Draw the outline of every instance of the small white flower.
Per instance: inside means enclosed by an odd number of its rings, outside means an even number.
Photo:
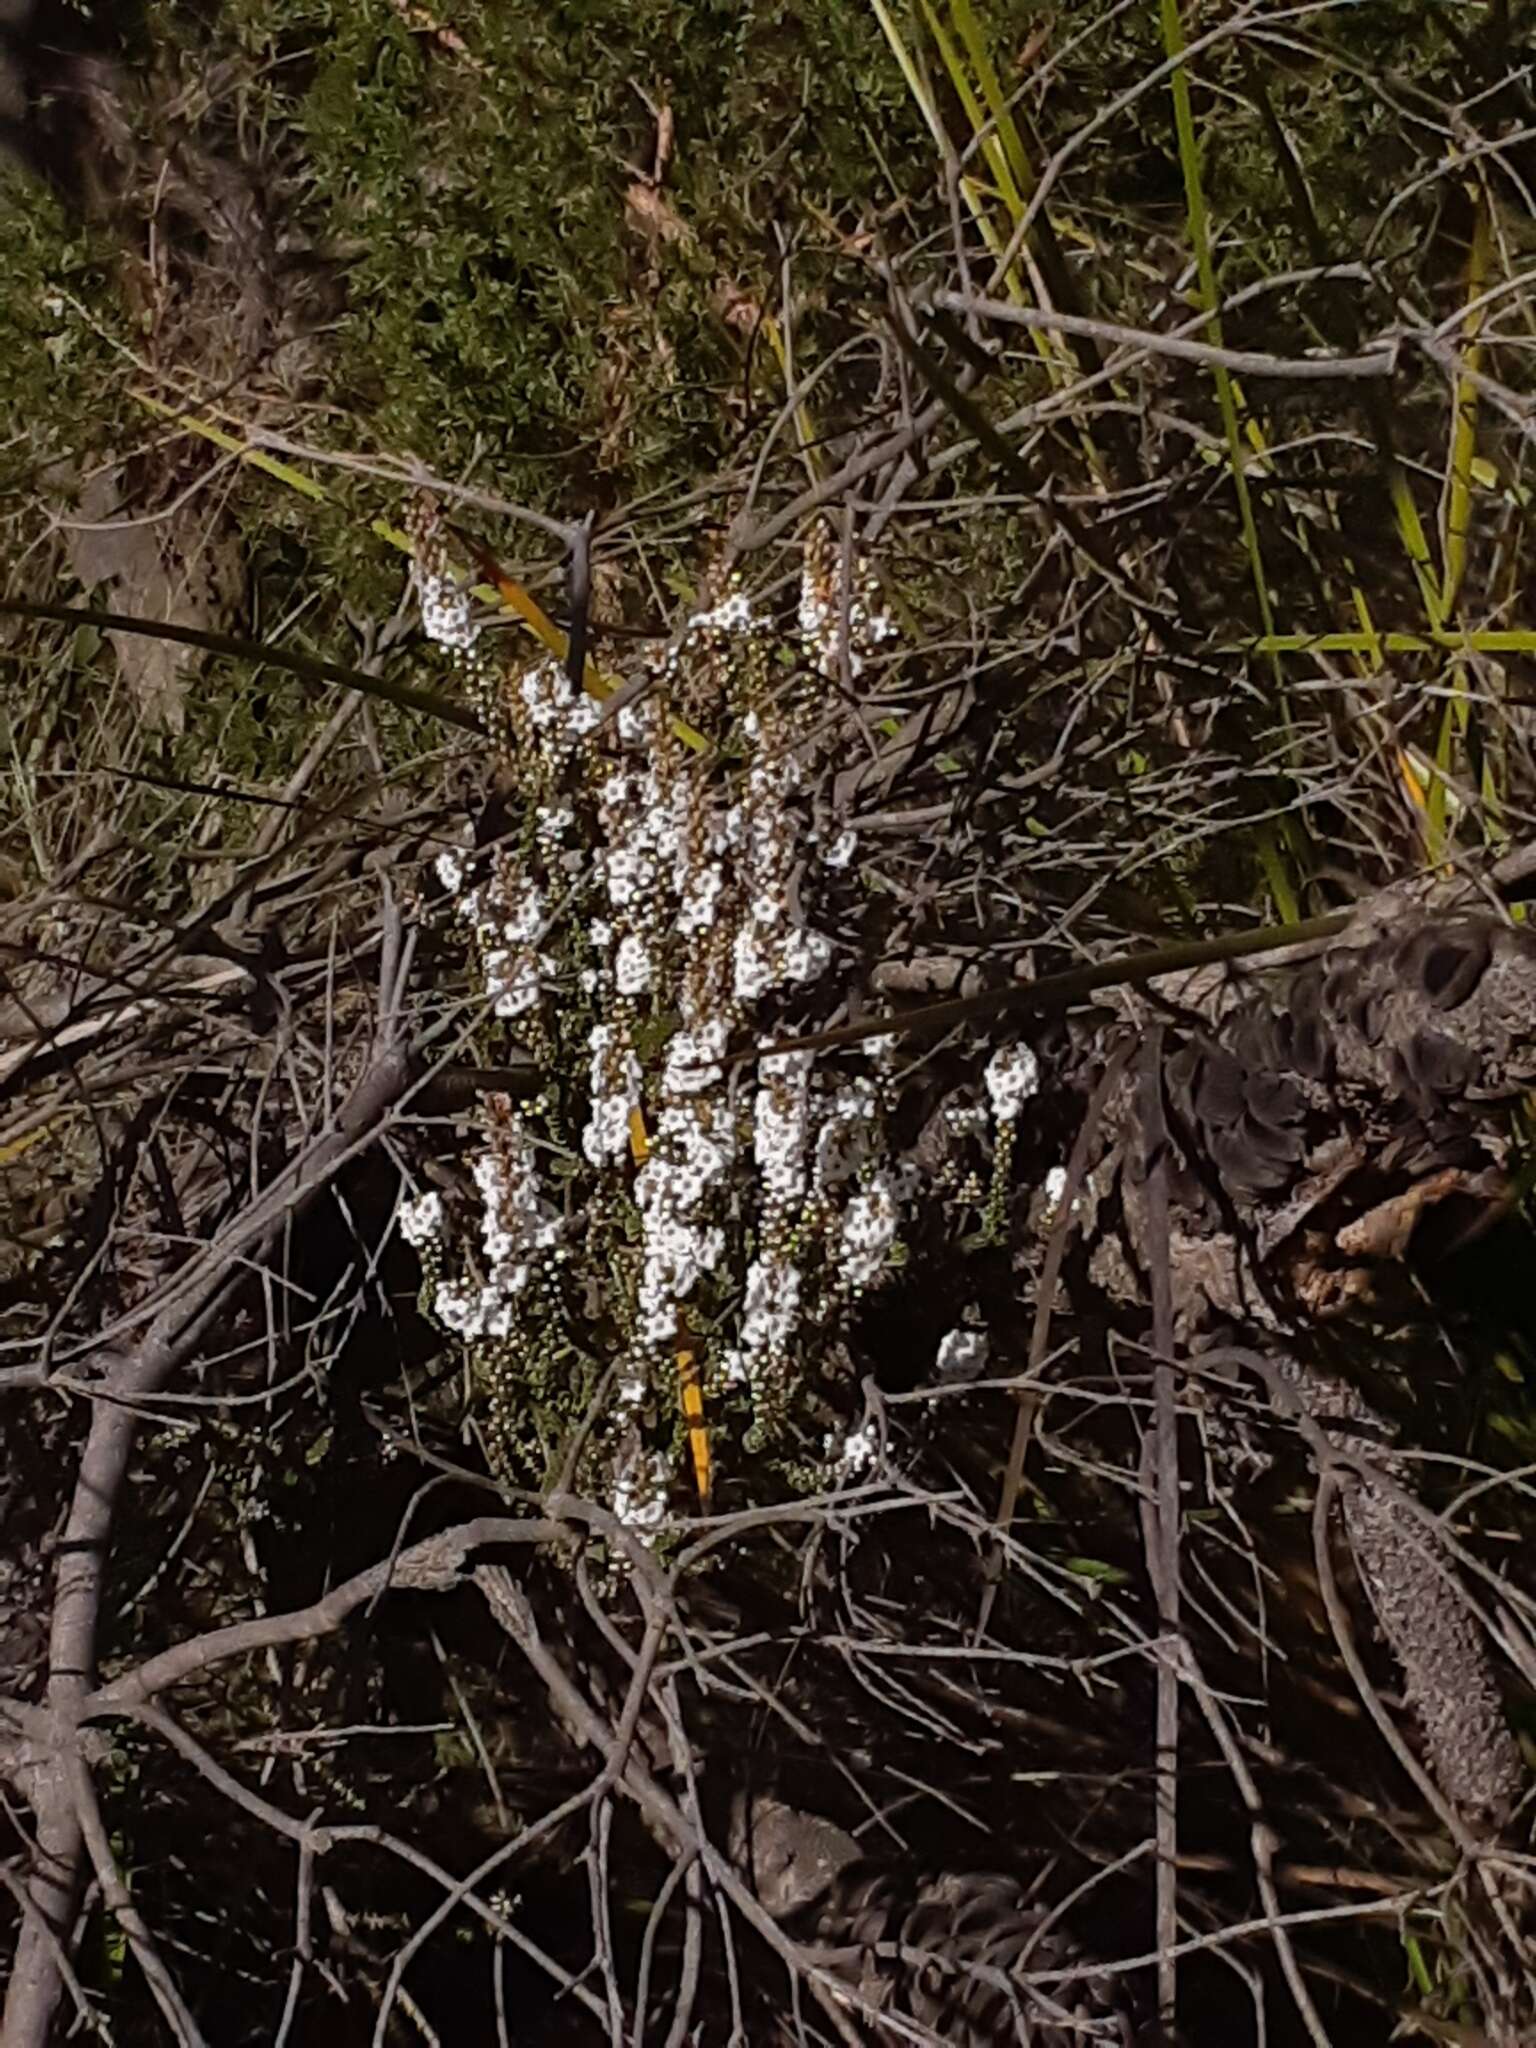
[[[896,1237],[899,1215],[894,1191],[887,1177],[880,1175],[849,1203],[842,1222],[839,1264],[845,1283],[858,1290],[869,1286],[880,1276]]]
[[[467,869],[466,855],[456,849],[449,849],[439,855],[435,864],[437,875],[444,888],[456,896],[462,889]]]
[[[637,744],[645,738],[653,719],[646,701],[624,705],[619,711],[617,721],[620,739],[627,744]]]
[[[823,850],[822,859],[826,866],[835,870],[845,869],[851,864],[857,849],[857,833],[851,828],[846,828]]]
[[[620,994],[632,997],[650,989],[652,978],[652,964],[650,955],[642,939],[630,932],[620,942],[615,963],[616,984]]]
[[[480,1315],[481,1302],[463,1282],[444,1280],[435,1291],[433,1306],[436,1317],[449,1330],[466,1339],[482,1333],[483,1325]]]
[[[534,955],[499,952],[486,958],[487,993],[493,997],[495,1015],[508,1019],[522,1015],[537,1004],[541,997],[540,958]]]
[[[654,1528],[662,1522],[666,1513],[665,1493],[668,1475],[664,1461],[656,1456],[632,1455],[615,1476],[612,1506],[615,1517],[621,1524],[638,1529]]]
[[[582,1145],[584,1155],[593,1166],[600,1166],[625,1154],[629,1138],[629,1106],[623,1097],[608,1095],[594,1101],[588,1122],[583,1131]]]
[[[801,1290],[801,1275],[798,1268],[781,1261],[758,1259],[748,1269],[741,1336],[743,1353],[749,1358],[777,1358],[787,1349],[798,1314]]]
[[[423,631],[433,642],[455,650],[467,650],[473,646],[480,627],[472,615],[472,602],[467,590],[461,589],[450,576],[417,571],[417,581]]]
[[[648,1382],[644,1369],[632,1362],[628,1369],[622,1373],[615,1389],[615,1403],[621,1412],[638,1408],[644,1401],[648,1392]]]
[[[1007,1123],[1016,1119],[1024,1102],[1038,1092],[1039,1080],[1038,1062],[1030,1046],[1021,1043],[999,1047],[987,1068],[985,1078],[994,1113],[1000,1122]]]
[[[722,1064],[728,1037],[728,1024],[724,1018],[713,1018],[693,1029],[678,1031],[669,1043],[663,1077],[663,1088],[668,1095],[692,1095],[714,1087],[722,1077]]]
[[[744,1002],[755,1002],[772,986],[774,978],[774,963],[762,945],[756,925],[746,924],[737,932],[733,950],[733,983],[735,995]]]
[[[444,1212],[440,1195],[429,1191],[416,1199],[402,1203],[399,1213],[399,1226],[401,1234],[410,1245],[419,1247],[441,1236],[444,1228]]]
[[[984,1330],[957,1327],[948,1332],[940,1342],[937,1353],[936,1366],[939,1375],[949,1380],[966,1380],[978,1377],[985,1371],[990,1352],[990,1339]]]
[[[821,934],[800,928],[793,928],[785,937],[782,952],[782,972],[785,978],[797,982],[807,982],[818,978],[830,963],[832,955],[831,942]]]
[[[878,1451],[877,1431],[872,1423],[867,1423],[857,1430],[850,1432],[834,1452],[835,1438],[828,1440],[828,1451],[834,1455],[836,1475],[840,1478],[856,1477],[873,1463]]]
[[[813,1051],[791,1050],[783,1052],[765,1054],[760,1063],[760,1071],[766,1080],[780,1079],[803,1086],[809,1077],[815,1058]]]
[[[677,926],[678,932],[685,937],[713,927],[725,885],[724,873],[718,862],[710,861],[691,871],[685,876],[681,887]]]
[[[504,928],[506,937],[516,943],[533,943],[541,934],[544,922],[544,905],[541,892],[530,886],[509,908]]]
[[[696,615],[689,623],[689,632],[712,629],[730,633],[744,633],[750,631],[756,623],[756,617],[749,599],[740,591],[729,594],[713,607]]]
[[[653,886],[654,864],[648,851],[639,843],[609,847],[604,860],[604,874],[610,900],[617,906],[627,906],[639,896],[643,896]]]
[[[558,735],[561,726],[575,726],[578,700],[562,664],[546,658],[523,676],[520,683],[520,694],[536,731],[542,734]]]

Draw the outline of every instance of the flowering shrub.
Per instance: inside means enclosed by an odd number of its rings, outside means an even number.
[[[483,1143],[472,1163],[480,1217],[452,1216],[435,1194],[406,1206],[401,1228],[422,1253],[432,1314],[469,1348],[496,1469],[537,1480],[576,1448],[577,1476],[635,1522],[659,1520],[687,1439],[700,1495],[708,1497],[721,1440],[735,1439],[813,1485],[867,1463],[873,1442],[847,1437],[829,1397],[839,1324],[895,1260],[912,1176],[889,1155],[890,1042],[874,1040],[837,1063],[803,1052],[750,1056],[793,1009],[799,1022],[824,1020],[839,1000],[832,943],[814,921],[817,907],[853,861],[855,833],[814,803],[826,757],[844,733],[832,681],[859,672],[893,632],[862,577],[844,591],[837,551],[824,532],[808,544],[797,620],[787,629],[733,586],[648,660],[612,716],[549,657],[518,667],[494,652],[445,556],[435,506],[415,507],[416,581],[423,626],[469,681],[515,793],[513,828],[499,844],[442,854],[436,874],[470,947],[489,1027],[511,1032],[539,1061],[545,1085],[532,1103],[485,1098]],[[1035,1077],[1024,1053],[990,1076],[997,1114],[1008,1129]],[[694,723],[720,735],[718,756],[701,747]]]

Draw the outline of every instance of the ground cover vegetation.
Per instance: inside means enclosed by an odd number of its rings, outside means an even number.
[[[1525,2041],[1536,2024],[1527,1788],[1533,1724],[1528,1105],[1536,1074],[1528,504],[1532,89],[1526,25],[1503,1],[1018,7],[1001,0],[582,0],[539,8],[315,0],[78,7],[0,9],[7,274],[1,298],[0,1391],[12,1414],[0,1484],[0,1716],[10,1825],[5,2040],[263,2041]]]

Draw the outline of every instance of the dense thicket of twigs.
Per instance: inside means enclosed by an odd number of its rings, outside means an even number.
[[[613,677],[690,609],[657,595],[725,581],[786,616],[808,534],[869,566],[901,631],[885,651],[827,674],[807,812],[857,833],[857,859],[821,903],[835,970],[772,1011],[773,1031],[837,1041],[916,1009],[891,1068],[897,1153],[919,1189],[893,1266],[846,1321],[819,1403],[879,1452],[845,1481],[797,1494],[771,1462],[721,1460],[707,1518],[680,1455],[665,1528],[636,1529],[606,1500],[492,1479],[473,1376],[423,1305],[398,1205],[429,1169],[460,1195],[485,1095],[542,1086],[528,1032],[495,1024],[448,920],[429,912],[442,848],[515,831],[515,776],[461,725],[332,682],[313,705],[261,666],[145,667],[54,622],[3,620],[16,683],[0,926],[1,1707],[9,1822],[4,2040],[729,2042],[970,2039],[857,1944],[917,1926],[956,1961],[933,1875],[1007,1874],[994,1978],[1032,1986],[984,2039],[1044,2041],[1046,2003],[1093,1979],[1077,2038],[1248,2041],[1527,2040],[1536,2021],[1527,1806],[1449,1793],[1357,1550],[1362,1485],[1434,1535],[1425,1587],[1452,1588],[1496,1705],[1501,1789],[1534,1722],[1531,1371],[1519,1061],[1461,1117],[1478,1161],[1429,1193],[1403,1148],[1362,1168],[1383,1237],[1305,1301],[1296,1261],[1221,1357],[1193,1353],[1138,1224],[1118,1276],[1090,1258],[1072,1203],[1132,1116],[1126,1032],[1216,1033],[1231,996],[1158,977],[1185,944],[1337,912],[1390,881],[1459,878],[1508,919],[1535,834],[1527,579],[1530,86],[1505,8],[1223,6],[1184,16],[1171,4],[1030,24],[1001,6],[985,30],[1010,61],[992,117],[963,7],[892,33],[948,144],[898,192],[800,194],[752,280],[712,281],[740,461],[584,523],[437,475],[432,451],[361,450],[370,517],[398,522],[402,485],[430,483],[459,533],[516,569]],[[9,600],[71,600],[70,576],[145,612],[297,645],[306,605],[271,506],[163,408],[299,466],[341,453],[310,352],[297,386],[271,370],[294,330],[276,297],[241,342],[219,252],[280,249],[231,122],[187,104],[176,141],[116,121],[96,226],[153,300],[133,378],[159,411],[152,439],[29,482]],[[845,1910],[785,1910],[742,1859],[742,1803],[772,1795],[855,1836],[875,1875]],[[387,686],[454,687],[414,624],[335,585],[303,645]],[[435,118],[488,80],[468,28],[381,6],[380,38],[406,38]],[[649,295],[699,257],[668,194],[665,106],[636,213]],[[1024,1039],[1044,1075],[1000,1170],[978,1108],[992,1045]],[[1277,1356],[1357,1390],[1354,1438],[1243,1365],[1256,1328]],[[84,531],[150,516],[166,553],[81,559]],[[1216,1174],[1210,1240],[1264,1230],[1253,1187]],[[1138,968],[1030,1009],[1022,986],[1131,954]],[[182,243],[153,272],[155,175],[174,163]],[[1361,1147],[1397,1131],[1391,1086],[1339,1107]],[[956,1330],[987,1335],[981,1378],[941,1369]],[[80,142],[132,99],[94,73]],[[723,703],[702,772],[733,775]]]

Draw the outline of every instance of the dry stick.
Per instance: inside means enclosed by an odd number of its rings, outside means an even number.
[[[412,1844],[373,1824],[339,1826],[333,1831],[336,1844],[364,1843],[382,1848],[427,1877],[447,1895],[471,1908],[485,1926],[502,1940],[511,1943],[558,1985],[563,1996],[576,1998],[595,2018],[602,2018],[602,2005],[579,1979],[566,1970],[519,1929],[515,1923],[473,1892],[474,1881],[536,1839],[538,1829],[531,1829],[502,1846],[468,1879],[459,1879]],[[581,1801],[571,1801],[557,1813],[560,1820]]]
[[[372,793],[369,784],[343,805],[304,805],[294,832],[282,845],[247,862],[235,881],[166,937],[115,970],[36,1018],[33,1035],[0,1054],[0,1081],[19,1097],[30,1084],[29,1066],[123,1029],[159,1011],[167,1027],[183,1020],[170,1006],[173,997],[190,994],[209,995],[260,973],[259,961],[241,955],[220,933],[225,919],[242,916],[242,907],[258,883],[278,871],[300,846],[330,820],[344,815],[348,805]],[[226,955],[231,963],[202,973],[195,982],[169,990],[155,979],[155,972],[177,956],[202,950]],[[106,1007],[120,990],[131,999]]]
[[[1027,1367],[1029,1385],[1018,1393],[1018,1412],[994,1526],[1003,1532],[1011,1525],[1016,1511],[1028,1446],[1039,1406],[1038,1385],[1049,1348],[1051,1325],[1060,1273],[1070,1235],[1075,1206],[1086,1178],[1090,1154],[1103,1118],[1104,1109],[1130,1058],[1131,1044],[1128,1039],[1114,1052],[1092,1094],[1069,1159],[1057,1216],[1043,1264],[1036,1302]],[[979,1644],[985,1636],[1001,1574],[1003,1552],[1000,1546],[993,1552],[975,1626],[974,1641]]]
[[[272,451],[321,466],[330,466],[352,474],[375,477],[402,490],[427,490],[448,504],[463,506],[529,525],[564,546],[570,545],[572,524],[517,502],[437,475],[417,460],[382,460],[321,447],[242,420],[235,415],[223,414],[241,428],[248,448]]]
[[[892,308],[887,316],[899,346],[935,392],[940,401],[1024,496],[1032,501],[1045,495],[1047,488],[988,417],[905,324],[901,315]],[[1074,550],[1152,626],[1156,620],[1171,617],[1167,607],[1135,587],[1128,572],[1107,557],[1074,512],[1053,496],[1049,507]]]
[[[1243,375],[1300,381],[1346,379],[1390,379],[1396,370],[1398,348],[1397,338],[1388,338],[1380,347],[1361,355],[1308,358],[1283,358],[1264,353],[1222,347],[1156,331],[1138,329],[1095,318],[1075,316],[961,292],[935,291],[917,302],[964,314],[976,314],[997,323],[1085,336],[1156,355],[1180,358],[1204,365],[1225,368]]]
[[[297,1820],[245,1786],[167,1713],[155,1706],[145,1705],[131,1710],[129,1717],[162,1736],[180,1754],[223,1796],[246,1810],[254,1818],[311,1855],[330,1849],[331,1839],[327,1832],[309,1820]]]
[[[626,2024],[613,1951],[609,1853],[613,1807],[609,1797],[595,1799],[589,1810],[589,1843],[584,1859],[588,1866],[589,1902],[596,1965],[602,1977],[607,2013],[610,2048],[626,2048]]]
[[[1257,1886],[1291,1995],[1315,2048],[1332,2048],[1330,2038],[1309,1992],[1285,1922],[1274,1867],[1277,1838],[1265,1815],[1257,1783],[1186,1637],[1176,1646],[1184,1671],[1212,1734],[1222,1751],[1249,1816],[1251,1849]]]
[[[686,2048],[699,1990],[702,1970],[705,1897],[702,1868],[696,1857],[682,1867],[689,1902],[684,1921],[684,1940],[672,2021],[664,2048]],[[663,1708],[667,1721],[672,1758],[685,1785],[685,1810],[696,1829],[702,1825],[693,1754],[684,1735],[675,1677],[669,1676],[663,1685]],[[645,2016],[644,2003],[637,1997],[637,2037],[635,2048],[642,2048]]]
[[[339,684],[402,707],[417,710],[485,737],[485,727],[473,713],[439,694],[387,681],[363,670],[259,642],[145,618],[80,607],[0,599],[0,614],[78,625],[87,623],[103,631],[121,631],[261,663],[313,683]]]
[[[647,1767],[631,1753],[615,1781],[637,1808],[651,1835],[674,1856],[690,1854],[700,1857],[712,1883],[791,1967],[807,1976],[825,2013],[849,2048],[857,2048],[858,2038],[839,2008],[839,2001],[915,2041],[924,2038],[887,2015],[879,2015],[867,2001],[810,1959],[802,1947],[786,1936],[729,1865],[700,1834],[671,1795],[663,1790]],[[610,1754],[616,1741],[614,1728],[602,1718],[541,1639],[529,1604],[507,1574],[483,1569],[475,1576],[493,1609],[545,1685],[555,1711],[564,1724],[601,1755]]]
[[[29,1888],[43,1920],[57,1930],[68,1925],[85,1837],[72,1772],[78,1714],[92,1690],[98,1624],[114,1517],[137,1437],[138,1403],[153,1395],[175,1370],[229,1294],[244,1281],[241,1260],[263,1242],[294,1206],[321,1191],[336,1163],[372,1132],[408,1082],[408,1065],[403,1044],[386,1045],[344,1106],[332,1131],[278,1177],[192,1266],[195,1277],[174,1283],[133,1351],[106,1357],[101,1396],[95,1400],[57,1559],[49,1652],[47,1707],[54,1726],[29,1777],[28,1791],[37,1817],[37,1853]],[[19,1931],[0,2035],[3,2048],[44,2048],[62,1988],[53,1949],[30,1914]]]
[[[778,512],[753,525],[740,518],[732,532],[729,560],[759,551],[787,532],[797,528],[808,515],[841,498],[847,491],[911,450],[947,415],[948,407],[935,400],[899,431],[860,451],[834,472],[795,497]]]
[[[502,1845],[460,1881],[450,1886],[436,1908],[415,1929],[394,1957],[377,2014],[374,2033],[375,2048],[382,2048],[390,2013],[397,1999],[404,2005],[403,1976],[412,1959],[485,1875],[528,1845],[538,1831],[528,1830]],[[664,1632],[664,1625],[649,1633],[640,1653],[641,1669],[616,1740],[599,1746],[606,1760],[597,1777],[556,1812],[560,1818],[585,1806],[595,1816],[622,1771],[643,1703],[644,1689]],[[481,1565],[472,1574],[497,1619],[507,1627],[506,1614],[521,1605],[527,1611],[527,1627],[536,1635],[532,1612],[505,1567]],[[583,1999],[595,2016],[607,2020],[611,2039],[623,2048],[611,1963],[602,1972],[612,1995],[607,2003],[586,1992]],[[600,1952],[606,1946],[600,1926],[594,1926]],[[547,1830],[557,1816],[547,1814],[539,1826]]]
[[[1152,1250],[1151,1284],[1155,1398],[1154,1444],[1157,1485],[1154,1517],[1155,1544],[1147,1557],[1166,1645],[1158,1660],[1156,1723],[1156,1887],[1159,2018],[1171,2035],[1176,2022],[1178,1906],[1177,1838],[1179,1737],[1180,1605],[1179,1570],[1180,1500],[1167,1171],[1167,1131],[1162,1095],[1164,1026],[1154,1023],[1146,1039],[1139,1082],[1138,1122],[1145,1163],[1148,1232]]]
[[[818,1051],[886,1035],[941,1028],[1007,1011],[1047,1014],[1063,1010],[1095,992],[1111,987],[1140,985],[1162,975],[1265,952],[1322,941],[1348,929],[1355,912],[1349,909],[1288,925],[1262,927],[1253,931],[1184,942],[1134,953],[1002,989],[990,990],[811,1034],[764,1043],[729,1056],[733,1065],[796,1051]]]
[[[568,599],[569,627],[567,639],[566,674],[573,689],[579,693],[587,688],[587,651],[590,623],[591,571],[590,555],[592,530],[595,516],[590,510],[585,519],[573,530],[568,568]]]
[[[313,1946],[311,1930],[315,1856],[313,1845],[307,1841],[300,1846],[296,1888],[294,1945],[287,1992],[273,2048],[287,2048],[305,1976],[312,1962]]]
[[[180,1993],[120,1873],[100,1809],[90,1771],[84,1758],[76,1749],[67,1763],[79,1829],[98,1878],[104,1907],[114,1915],[165,2018],[183,2048],[206,2048],[205,2039]]]
[[[313,1640],[334,1632],[355,1609],[373,1603],[387,1590],[448,1591],[459,1584],[471,1553],[496,1546],[552,1544],[567,1534],[566,1524],[550,1518],[476,1517],[413,1543],[397,1555],[362,1570],[306,1607],[228,1625],[165,1650],[84,1696],[78,1719],[85,1720],[139,1709],[168,1689],[196,1678],[228,1659]]]
[[[4,1864],[0,1862],[0,1883],[10,1894],[23,1918],[36,1921],[42,1936],[51,1947],[62,1982],[68,1990],[76,2008],[77,2028],[83,2027],[110,2044],[113,2039],[109,2023],[92,2006],[74,1968],[71,1956],[56,1931],[42,1918],[32,1900],[23,1879]]]
[[[1143,70],[1129,87],[1099,105],[1093,114],[1073,131],[1041,167],[1024,210],[1015,223],[1008,242],[994,261],[989,290],[996,290],[1009,277],[1051,194],[1072,159],[1113,121],[1199,55],[1222,42],[1242,35],[1260,10],[1260,0],[1249,0],[1215,27],[1189,41],[1182,52]]]
[[[697,2002],[702,1972],[704,1915],[706,1902],[702,1869],[695,1859],[687,1865],[684,1876],[689,1905],[685,1917],[683,1950],[673,2017],[664,2048],[684,2048],[691,2037],[690,2025]],[[639,2007],[636,2018],[637,2029],[644,2029],[644,2009]]]
[[[223,1661],[281,1645],[313,1640],[335,1631],[352,1612],[371,1603],[390,1587],[422,1591],[448,1591],[462,1583],[471,1554],[493,1546],[552,1543],[566,1533],[566,1525],[549,1520],[479,1517],[434,1535],[359,1573],[306,1608],[228,1626],[161,1654],[91,1694],[78,1717],[81,1721],[121,1711],[155,1729],[194,1764],[217,1789],[300,1846],[302,1890],[312,1882],[312,1860],[345,1840],[358,1839],[360,1831],[294,1820],[241,1785],[166,1714],[146,1702],[158,1692],[199,1675]],[[453,1910],[484,1870],[459,1883],[434,1870],[447,1895],[443,1912]],[[590,2009],[596,2014],[603,2009],[588,1993]],[[526,1836],[503,1851],[508,1854],[528,1840]],[[529,1945],[528,1951],[538,1962],[545,1959]],[[290,1984],[289,2007],[297,1993]]]
[[[108,1368],[99,1391],[108,1402],[137,1401],[154,1392],[189,1355],[223,1303],[223,1290],[241,1285],[241,1274],[230,1270],[257,1257],[273,1232],[288,1226],[295,1211],[311,1202],[352,1158],[373,1143],[383,1122],[410,1085],[411,1049],[403,1040],[381,1043],[373,1064],[334,1123],[274,1178],[186,1268],[169,1280],[154,1299],[119,1315],[84,1353]],[[142,1392],[128,1373],[120,1385],[116,1373],[154,1341],[155,1331],[166,1332],[155,1380]],[[122,1350],[129,1333],[144,1327],[145,1333],[132,1354]]]
[[[635,1998],[635,2017],[631,2048],[644,2048],[645,2020],[650,1998],[650,1983],[654,1962],[656,1940],[673,1895],[681,1883],[698,1870],[697,1859],[675,1860],[659,1886],[649,1911],[638,1964]],[[690,1937],[699,1920],[701,1900],[689,1889],[690,1906],[685,1916],[685,1950],[684,1975],[688,1975],[687,1954]],[[691,1996],[686,2011],[691,2016]],[[686,2039],[686,2016],[682,2036]]]

